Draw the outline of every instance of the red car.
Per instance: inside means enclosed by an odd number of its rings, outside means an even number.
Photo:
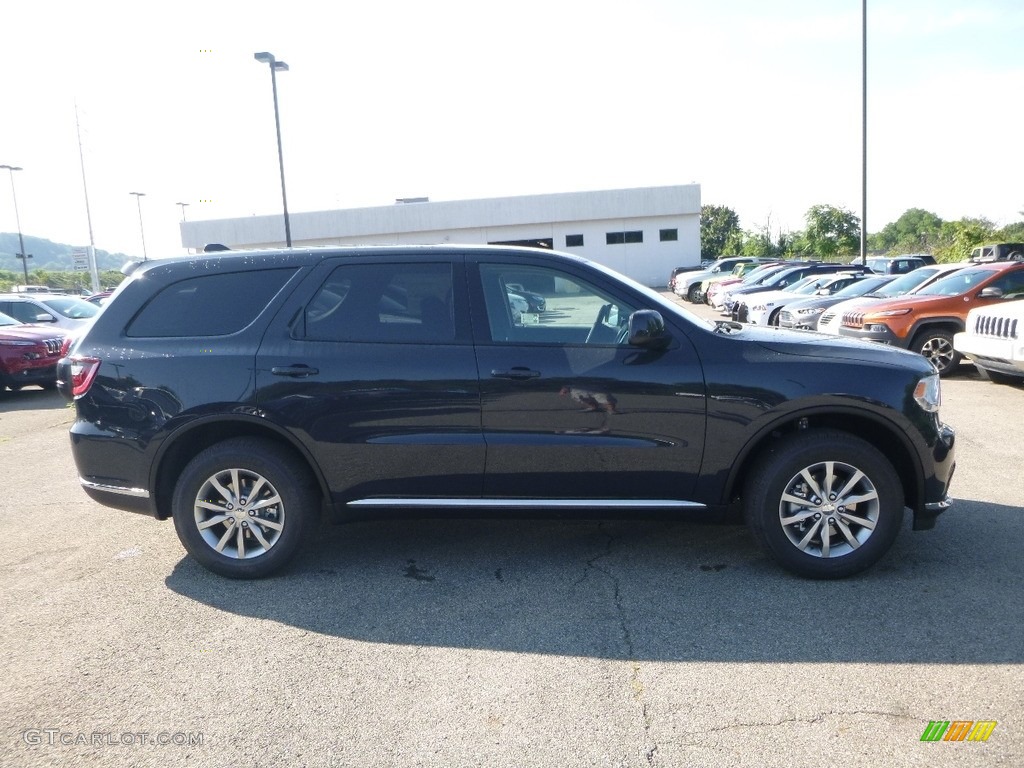
[[[55,328],[24,324],[0,312],[0,392],[7,388],[14,390],[33,384],[49,389],[56,387],[56,364],[65,350],[67,334]]]

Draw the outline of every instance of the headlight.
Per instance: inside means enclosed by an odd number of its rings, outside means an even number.
[[[15,346],[19,347],[24,346],[34,346],[36,342],[28,340],[0,340],[0,346]]]
[[[815,314],[821,314],[824,310],[824,308],[807,307],[809,308],[801,308],[796,310],[796,314],[803,316]]]
[[[914,392],[914,398],[921,408],[928,412],[938,412],[941,401],[940,380],[938,374],[933,374],[921,379],[916,386]]]
[[[912,310],[908,308],[896,309],[885,311],[872,312],[870,317],[874,318],[879,317],[890,317],[906,315],[912,312]]]

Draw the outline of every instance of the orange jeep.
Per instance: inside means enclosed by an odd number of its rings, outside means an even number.
[[[964,330],[968,311],[976,307],[1024,298],[1024,263],[1016,262],[978,264],[959,270],[915,293],[854,308],[844,314],[839,332],[843,336],[881,342],[920,353],[929,359],[942,377],[955,370],[961,359],[961,354],[954,349],[953,335]]]

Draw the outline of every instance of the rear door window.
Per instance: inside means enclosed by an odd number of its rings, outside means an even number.
[[[453,284],[451,263],[389,263],[385,264],[347,264],[336,267],[307,306],[304,315],[304,339],[341,342],[382,342],[386,343],[451,342],[456,338],[452,301]]]
[[[241,272],[209,274],[187,279],[165,287],[139,311],[126,330],[126,335],[133,337],[208,337],[226,335],[240,331],[251,323],[281,289],[296,270],[290,269],[264,269]]]

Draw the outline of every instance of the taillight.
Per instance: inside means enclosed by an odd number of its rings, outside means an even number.
[[[101,362],[99,358],[80,356],[74,356],[68,359],[70,372],[72,397],[78,398],[86,394],[89,390],[98,372]]]

